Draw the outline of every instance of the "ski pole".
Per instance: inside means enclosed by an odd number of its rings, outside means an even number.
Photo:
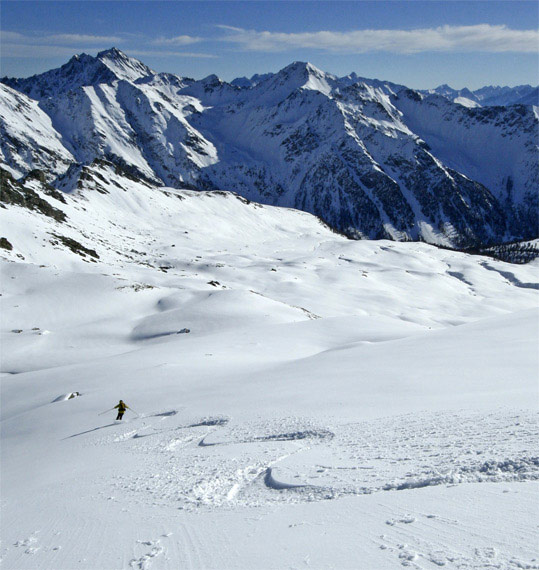
[[[105,411],[98,414],[99,416],[104,414],[108,412],[113,410],[115,408],[110,408],[112,409],[109,409]]]
[[[139,418],[140,416],[136,411],[131,408],[126,408],[136,414]]]

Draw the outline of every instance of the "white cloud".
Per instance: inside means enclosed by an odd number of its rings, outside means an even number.
[[[539,30],[514,30],[502,25],[494,26],[487,24],[469,26],[447,26],[410,30],[359,30],[344,32],[321,31],[315,32],[289,33],[249,30],[227,26],[217,26],[228,33],[220,40],[236,44],[246,50],[272,52],[278,52],[301,48],[315,49],[336,53],[363,53],[379,51],[403,54],[411,54],[423,52],[507,52],[536,53],[539,46]]]
[[[186,57],[190,58],[211,59],[215,59],[220,56],[204,53],[191,52],[173,51],[151,50],[128,50],[128,55],[133,56],[138,56],[142,57],[146,56],[157,57]]]
[[[87,52],[91,53],[107,49],[114,45],[122,44],[137,45],[150,45],[167,47],[170,49],[141,50],[125,48],[129,55],[138,56],[177,57],[208,59],[218,58],[218,55],[171,50],[170,48],[197,43],[203,39],[189,36],[179,36],[172,38],[159,38],[152,41],[147,40],[142,41],[139,36],[103,36],[80,34],[23,34],[11,31],[0,31],[0,40],[2,57],[33,58],[70,57],[76,53]]]
[[[75,44],[103,44],[112,45],[122,43],[123,38],[116,36],[99,36],[80,34],[58,34],[54,35],[46,36],[42,40],[48,43]]]
[[[65,57],[70,58],[76,53],[89,53],[105,49],[110,48],[110,45],[98,46],[80,46],[74,47],[40,44],[25,44],[11,43],[7,44],[2,42],[1,49],[2,58],[21,58],[44,59],[52,57]]]
[[[9,44],[14,43],[31,45],[38,44],[83,44],[87,45],[92,44],[105,44],[109,45],[123,42],[122,38],[118,36],[100,36],[84,34],[59,34],[37,35],[27,35],[16,32],[2,30],[0,33],[0,41],[4,44]]]
[[[186,35],[182,35],[170,38],[160,37],[155,40],[151,43],[155,45],[172,46],[179,46],[188,45],[201,42],[204,38],[190,36]]]
[[[0,41],[3,42],[15,42],[24,41],[27,37],[19,33],[15,32],[0,30]]]
[[[69,57],[80,52],[92,52],[97,50],[110,48],[111,45],[121,44],[123,40],[120,36],[102,36],[83,34],[55,34],[39,35],[22,34],[17,32],[1,30],[0,33],[1,57],[34,58]]]

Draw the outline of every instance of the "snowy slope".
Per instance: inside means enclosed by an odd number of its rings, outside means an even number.
[[[535,500],[539,473],[537,458],[537,262],[517,266],[421,244],[347,240],[307,213],[251,203],[234,194],[158,188],[126,177],[114,164],[98,161],[80,170],[71,194],[55,194],[36,177],[22,184],[3,176],[3,196],[26,195],[26,200],[0,209],[1,234],[13,248],[1,250],[1,428],[2,560],[5,568],[43,569],[316,568],[535,568],[534,535],[539,517]],[[121,398],[134,408],[119,423],[110,409]]]
[[[2,103],[0,107],[0,160],[3,166],[9,169],[14,176],[20,177],[35,169],[47,170],[50,179],[65,171],[74,160],[73,156],[66,147],[65,141],[60,133],[55,130],[49,117],[39,107],[37,102],[14,90],[0,83],[0,96]]]

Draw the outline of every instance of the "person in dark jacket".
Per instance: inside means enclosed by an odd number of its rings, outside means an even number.
[[[120,400],[118,405],[114,406],[113,410],[114,409],[118,409],[118,414],[116,420],[122,420],[122,418],[124,414],[127,409],[131,409],[122,401],[124,400]]]

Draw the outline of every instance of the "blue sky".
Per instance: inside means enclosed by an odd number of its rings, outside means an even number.
[[[416,88],[427,88],[446,83],[456,88],[469,87],[473,89],[486,85],[513,85],[539,82],[539,9],[537,1],[435,1],[394,0],[362,1],[267,1],[101,2],[94,1],[36,2],[2,0],[0,8],[1,44],[1,75],[22,77],[42,72],[65,63],[73,54],[84,52],[94,55],[100,50],[115,46],[158,71],[166,71],[199,79],[214,72],[227,81],[239,76],[278,71],[294,60],[309,61],[323,70],[340,76],[354,71],[362,76],[389,80]]]

